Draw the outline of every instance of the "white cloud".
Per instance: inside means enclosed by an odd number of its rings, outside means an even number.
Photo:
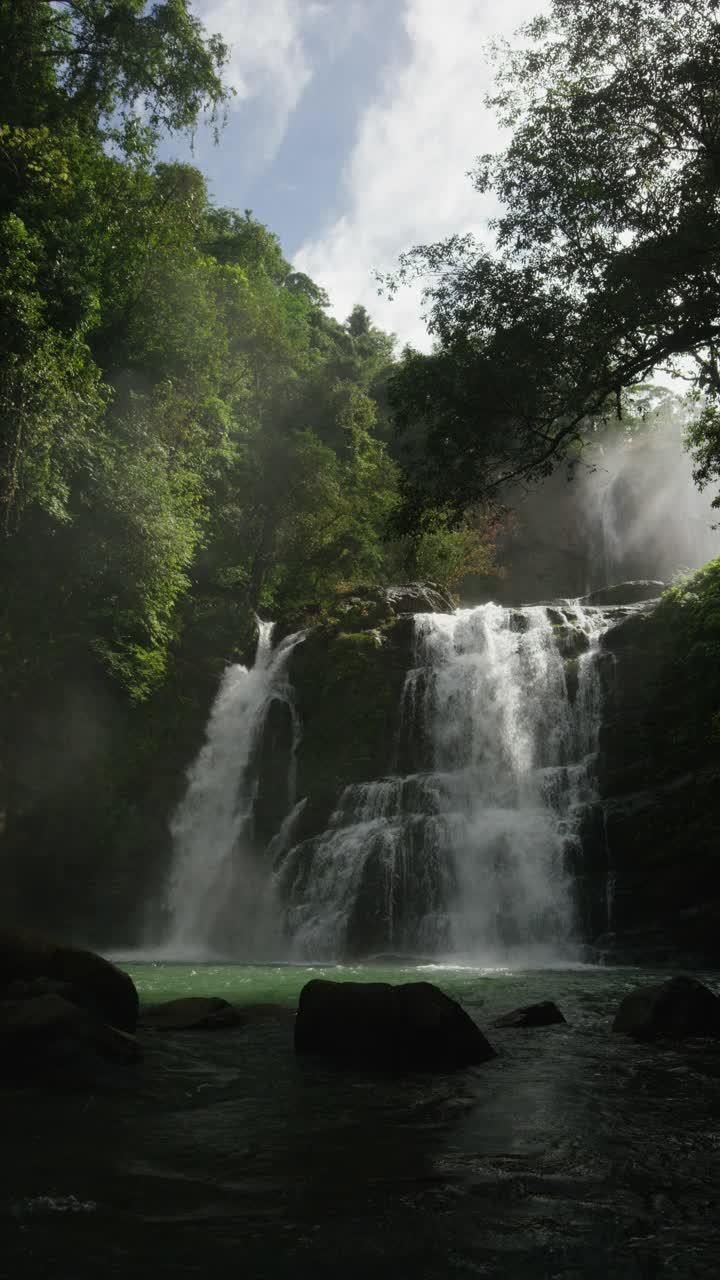
[[[381,97],[364,111],[344,178],[347,211],[314,239],[303,244],[294,263],[328,290],[337,316],[345,317],[356,301],[365,304],[379,325],[424,348],[429,344],[421,319],[419,289],[406,290],[393,302],[378,298],[373,272],[394,268],[399,253],[415,244],[435,240],[455,232],[481,232],[494,207],[475,193],[466,175],[478,153],[495,148],[500,138],[494,118],[483,102],[493,80],[486,43],[497,35],[509,35],[542,8],[542,0],[505,0],[501,6],[491,0],[404,0],[410,58],[401,66],[387,67]]]
[[[194,9],[208,32],[220,34],[230,48],[230,58],[224,80],[236,91],[230,109],[233,113],[252,108],[252,113],[248,112],[247,129],[237,161],[245,172],[257,171],[269,164],[283,140],[291,115],[312,78],[313,71],[306,43],[307,33],[326,16],[326,5],[308,0],[199,0]]]

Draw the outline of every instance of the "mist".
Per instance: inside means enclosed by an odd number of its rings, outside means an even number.
[[[712,506],[713,492],[701,492],[694,481],[692,459],[685,446],[685,436],[692,412],[684,401],[666,396],[652,412],[646,415],[639,428],[606,437],[593,451],[592,461],[579,468],[579,501],[587,520],[587,591],[625,580],[645,577],[670,582],[678,574],[696,569],[720,553],[720,529],[716,528],[719,516]]]
[[[713,491],[700,492],[692,476],[692,459],[684,444],[694,406],[663,388],[650,388],[629,402],[624,420],[603,422],[577,455],[568,458],[545,482],[523,489],[516,487],[502,495],[510,513],[497,541],[497,576],[467,577],[460,588],[463,604],[495,602],[518,605],[583,595],[631,579],[655,579],[666,583],[720,555],[719,515],[712,507]]]

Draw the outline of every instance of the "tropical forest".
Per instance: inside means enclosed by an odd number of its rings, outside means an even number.
[[[0,1115],[7,1158],[1,1180],[2,1278],[212,1277],[240,1264],[256,1280],[367,1276],[528,1280],[709,1280],[717,1274],[720,1068],[720,4],[712,0],[510,0],[505,11],[471,0],[0,0]]]

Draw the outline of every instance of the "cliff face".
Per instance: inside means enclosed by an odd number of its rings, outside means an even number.
[[[654,609],[623,620],[605,636],[604,647],[612,661],[607,665],[605,709],[600,745],[599,773],[601,828],[595,838],[604,840],[610,875],[610,936],[598,939],[616,960],[671,960],[714,964],[720,962],[720,722],[720,647],[720,567],[713,562],[684,586],[673,591]]]
[[[323,829],[344,787],[378,778],[392,771],[401,694],[407,671],[413,665],[414,637],[412,615],[416,612],[452,612],[453,602],[434,584],[413,584],[404,588],[377,588],[345,598],[337,617],[313,629],[293,653],[289,673],[296,695],[296,710],[303,730],[297,757],[297,795],[308,797],[297,838],[312,837]]]
[[[575,867],[580,934],[613,960],[720,964],[720,852],[716,846],[720,822],[720,563],[713,562],[683,586],[668,593],[659,605],[638,604],[634,613],[619,607],[616,623],[602,640],[604,701],[598,768],[599,802],[588,811],[582,828],[582,852]],[[344,786],[380,778],[401,763],[395,758],[398,703],[406,672],[413,663],[411,619],[375,601],[355,601],[339,621],[313,630],[293,655],[291,671],[302,728],[296,793],[309,796],[296,839],[312,838],[324,828]],[[613,607],[613,597],[596,602]]]
[[[615,960],[720,964],[720,561],[714,561],[656,605],[619,618],[603,640],[604,707],[598,771],[599,802],[587,813],[574,871],[582,937]],[[84,700],[59,700],[55,718],[24,716],[25,738],[16,743],[17,766],[8,796],[6,826],[0,841],[0,914],[106,944],[136,939],[141,915],[165,876],[170,857],[167,819],[182,794],[185,768],[199,747],[215,681],[194,666],[185,668],[132,732],[125,714],[93,688]],[[308,797],[292,839],[305,843],[324,830],[344,788],[398,774],[421,772],[432,765],[418,725],[411,740],[398,741],[399,710],[406,673],[415,663],[412,613],[451,610],[453,604],[434,587],[418,586],[399,590],[377,589],[347,597],[292,652],[288,674],[296,692],[295,719],[282,698],[272,704],[260,745],[255,818],[259,845],[265,846],[278,831],[295,795]],[[562,639],[568,683],[575,679],[577,653],[572,636]],[[371,949],[367,926],[373,903],[363,906],[362,948]],[[378,896],[369,881],[363,904]],[[297,785],[289,787],[294,765]]]

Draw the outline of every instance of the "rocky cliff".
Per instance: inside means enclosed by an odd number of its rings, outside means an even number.
[[[603,643],[609,657],[599,768],[601,829],[594,832],[596,863],[602,860],[597,843],[604,840],[610,875],[610,936],[599,940],[616,960],[683,960],[687,963],[716,964],[720,959],[720,858],[718,848],[720,821],[720,562],[712,562],[687,582],[668,593],[657,607],[631,615],[608,632]]]

